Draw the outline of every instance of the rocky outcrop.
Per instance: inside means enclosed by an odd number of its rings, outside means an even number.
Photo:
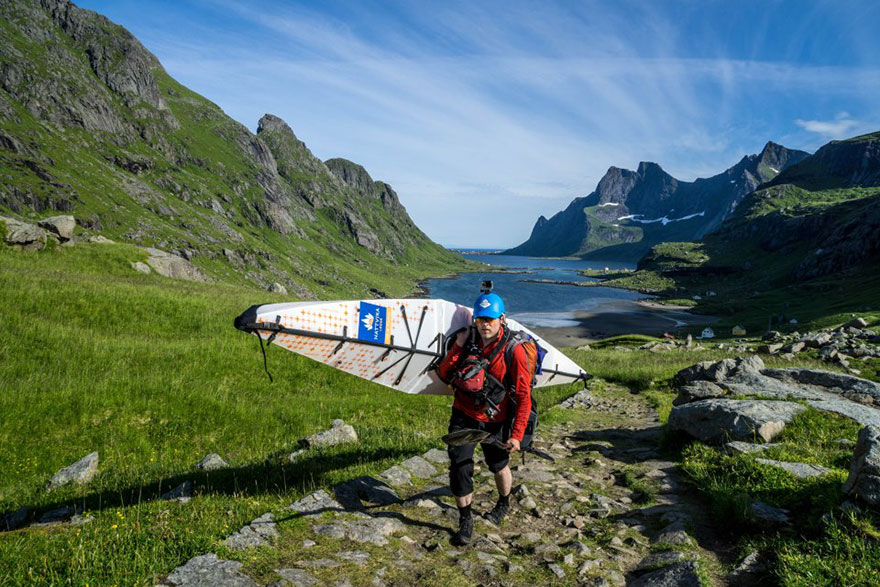
[[[4,242],[8,245],[16,249],[28,251],[34,251],[43,249],[46,245],[47,239],[47,232],[38,226],[13,219],[12,218],[0,217],[0,222],[4,223],[5,227]]]
[[[785,425],[806,408],[802,405],[790,402],[776,401],[707,399],[674,407],[669,416],[667,424],[670,431],[682,431],[704,442],[711,443],[718,443],[730,440],[750,440],[757,437],[767,443],[781,432]]]
[[[843,489],[844,493],[880,510],[880,427],[874,426],[868,426],[860,430],[849,474]]]

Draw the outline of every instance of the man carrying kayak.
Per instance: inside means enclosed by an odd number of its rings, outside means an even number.
[[[505,306],[501,297],[485,290],[474,304],[473,325],[457,334],[452,345],[437,367],[439,377],[454,388],[454,400],[449,426],[450,433],[462,430],[479,430],[492,434],[481,446],[487,464],[494,477],[499,496],[496,506],[483,517],[499,526],[510,509],[509,499],[512,487],[512,474],[509,465],[510,453],[520,450],[532,408],[531,390],[536,361],[537,346],[533,341],[521,339],[510,332],[505,321]],[[473,535],[474,523],[472,510],[474,457],[476,443],[448,447],[450,462],[450,486],[459,510],[459,528],[451,541],[456,545],[468,545]]]

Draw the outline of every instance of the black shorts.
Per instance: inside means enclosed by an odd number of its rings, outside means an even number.
[[[473,475],[474,463],[473,459],[476,443],[457,446],[448,446],[448,453],[450,460],[450,488],[454,496],[460,497],[473,493]],[[488,423],[473,419],[459,410],[453,409],[448,429],[449,433],[464,429],[475,429],[490,432],[496,439],[504,441],[505,423]],[[510,454],[507,450],[490,444],[481,443],[484,457],[490,471],[495,474],[505,468],[509,464]]]

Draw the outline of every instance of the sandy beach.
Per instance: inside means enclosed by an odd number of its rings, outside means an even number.
[[[717,317],[690,313],[685,307],[663,305],[646,300],[636,301],[616,301],[603,304],[592,311],[575,312],[574,317],[580,324],[574,326],[550,328],[544,327],[534,327],[534,331],[555,346],[578,346],[615,335],[630,334],[661,335],[665,332],[675,333],[676,329],[682,326],[693,326],[710,324],[717,321]]]

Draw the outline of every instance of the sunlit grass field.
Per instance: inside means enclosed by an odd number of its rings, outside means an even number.
[[[0,479],[0,514],[28,506],[31,521],[53,508],[81,507],[86,523],[0,532],[0,584],[151,585],[194,555],[210,552],[245,560],[219,543],[252,519],[268,511],[279,511],[303,494],[364,474],[374,474],[405,458],[442,445],[439,439],[446,429],[451,398],[400,394],[273,347],[267,353],[274,384],[266,378],[257,340],[233,329],[232,320],[250,305],[290,299],[235,285],[188,283],[134,272],[129,263],[146,257],[140,249],[124,245],[80,244],[36,253],[22,253],[0,247]],[[779,503],[811,515],[823,507],[830,510],[840,503],[839,483],[845,458],[835,440],[854,437],[854,428],[816,415],[789,430],[776,458],[807,457],[838,469],[833,479],[794,483],[772,470],[728,459],[707,446],[692,443],[678,455],[712,508],[727,512],[748,497],[771,489]],[[745,530],[735,541],[779,552],[772,571],[782,583],[800,585],[842,578],[864,578],[877,558],[877,520],[865,516],[849,519],[835,517],[832,526],[798,525],[798,532],[756,536]],[[654,353],[636,350],[649,337],[623,336],[593,344],[593,351],[565,351],[592,375],[646,395],[666,420],[674,395],[670,380],[677,371],[696,362],[733,356],[727,349]],[[360,444],[309,452],[294,464],[287,459],[302,437],[327,428],[338,417],[355,426]],[[52,473],[93,451],[100,452],[100,475],[87,486],[45,491]],[[545,426],[567,420],[568,413],[549,407],[579,390],[575,384],[535,390]],[[187,480],[195,483],[195,497],[186,504],[161,500],[157,497]],[[206,474],[193,466],[210,452],[219,453],[231,467]],[[794,362],[823,369],[828,365],[800,354]],[[763,357],[769,367],[793,364],[777,357]],[[260,565],[260,553],[247,553],[251,565]],[[877,360],[863,370],[876,378]]]
[[[267,352],[274,383],[265,376],[257,339],[233,329],[232,320],[251,304],[283,301],[288,298],[233,285],[188,283],[134,272],[129,263],[146,258],[140,249],[123,245],[80,244],[37,253],[24,253],[0,248],[0,513],[30,507],[32,517],[66,505],[81,507],[90,522],[74,527],[32,528],[0,533],[0,584],[36,583],[73,584],[151,584],[194,555],[214,550],[219,542],[258,515],[287,504],[307,492],[363,474],[373,474],[413,454],[438,446],[448,423],[450,397],[409,396],[345,374],[274,347]],[[286,456],[298,447],[298,439],[328,427],[338,417],[355,426],[361,443],[312,453],[293,464]],[[100,453],[100,475],[87,486],[45,491],[51,474],[93,451]],[[155,499],[186,480],[195,482],[196,497],[185,505]],[[193,466],[211,451],[222,455],[231,468],[205,474]],[[577,389],[565,386],[536,391],[539,401],[549,406]]]

